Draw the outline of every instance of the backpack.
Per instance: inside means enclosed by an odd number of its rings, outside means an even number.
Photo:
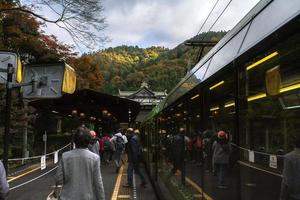
[[[202,149],[203,143],[202,138],[199,136],[197,136],[195,143],[195,147],[198,149]]]
[[[111,149],[111,143],[109,139],[106,139],[104,142],[104,150],[108,150]]]
[[[116,152],[120,152],[119,153],[123,152],[123,151],[125,147],[125,143],[123,138],[119,136],[116,136],[115,148]]]

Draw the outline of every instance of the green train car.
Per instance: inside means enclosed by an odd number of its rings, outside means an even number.
[[[163,101],[152,110],[147,119],[142,125],[142,129],[145,135],[145,160],[151,179],[160,199],[211,199],[218,200],[222,199],[263,200],[274,200],[279,199],[282,178],[283,156],[294,148],[292,142],[294,136],[300,132],[300,12],[300,0],[265,0],[260,2],[206,55],[201,60],[169,94]],[[181,127],[185,128],[187,137],[192,138],[200,131],[203,138],[212,138],[216,131],[221,130],[227,132],[230,145],[230,160],[225,178],[228,187],[221,189],[217,187],[217,182],[213,167],[207,153],[202,151],[193,151],[193,146],[185,143],[185,157],[182,161],[184,167],[174,175],[170,176],[172,166],[168,156],[174,152],[168,141]]]

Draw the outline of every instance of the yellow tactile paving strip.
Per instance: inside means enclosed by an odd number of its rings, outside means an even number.
[[[132,199],[133,193],[133,192],[132,188],[126,188],[122,186],[126,184],[127,184],[127,164],[122,166],[121,167],[117,177],[115,186],[111,200],[117,200]]]
[[[209,195],[204,192],[203,192],[202,188],[195,183],[195,182],[190,179],[191,178],[186,177],[185,179],[186,183],[185,187],[187,187],[193,194],[195,200],[202,199],[202,195],[204,195],[204,200],[213,200]],[[181,173],[179,170],[175,175],[178,180],[179,182],[181,178]]]

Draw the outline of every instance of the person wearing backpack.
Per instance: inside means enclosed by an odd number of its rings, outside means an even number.
[[[139,138],[139,131],[137,128],[134,132],[132,128],[129,128],[127,131],[127,136],[128,142],[126,145],[126,150],[128,158],[127,178],[127,184],[123,185],[123,187],[133,187],[133,172],[139,176],[141,180],[141,184],[139,184],[143,187],[146,187],[147,182],[143,174],[141,173],[139,165],[140,163],[140,159],[142,155],[142,150]]]
[[[105,134],[104,135],[100,140],[100,152],[101,156],[100,156],[105,164],[108,164],[109,162],[109,160],[111,152],[111,146],[110,139],[109,135]]]
[[[118,173],[121,165],[121,157],[125,149],[125,141],[121,132],[118,132],[110,139],[111,145],[114,152],[113,158],[116,165],[116,173]]]

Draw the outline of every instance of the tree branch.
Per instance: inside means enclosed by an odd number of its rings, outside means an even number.
[[[51,23],[57,23],[61,21],[61,18],[60,18],[56,20],[50,20],[46,18],[31,11],[23,8],[21,7],[17,7],[15,8],[10,8],[0,9],[0,13],[19,11],[25,13],[27,13],[36,17],[43,20],[43,21]]]

